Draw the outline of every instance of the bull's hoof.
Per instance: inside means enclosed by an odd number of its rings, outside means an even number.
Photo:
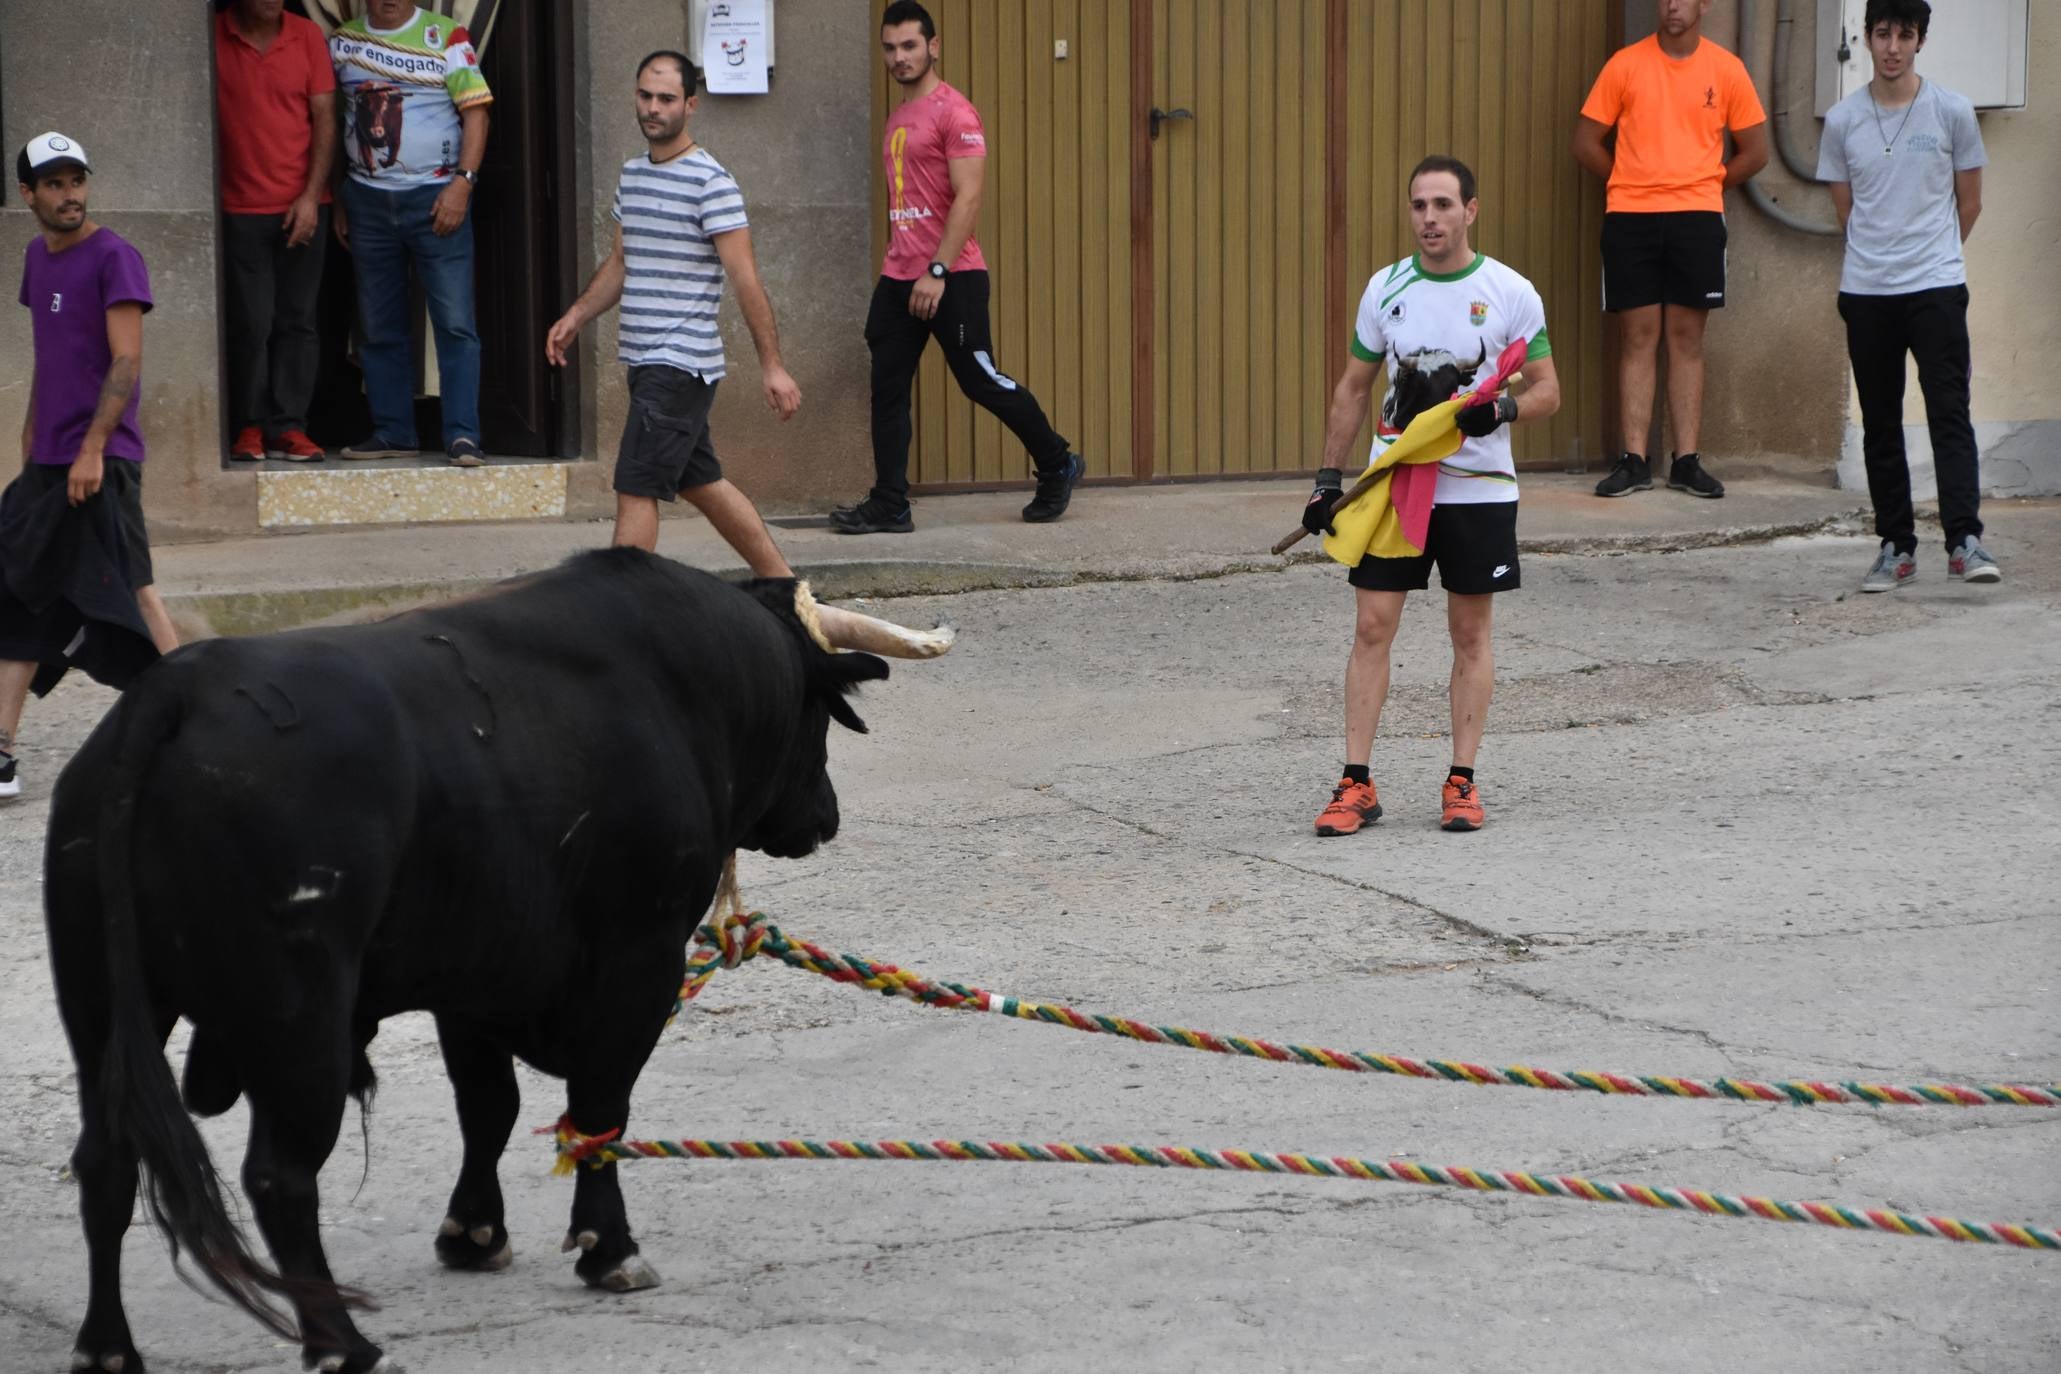
[[[318,1374],[403,1374],[401,1367],[375,1350],[369,1353],[354,1356],[341,1352],[329,1352],[318,1357],[310,1353],[303,1356],[304,1367],[314,1370]]]
[[[661,1280],[655,1269],[639,1254],[633,1253],[613,1268],[596,1276],[580,1275],[590,1286],[617,1293],[627,1293],[657,1286]]]
[[[133,1350],[104,1352],[97,1355],[85,1348],[76,1348],[73,1353],[71,1367],[74,1371],[99,1371],[103,1374],[145,1374],[144,1364],[139,1354]]]
[[[435,1246],[438,1258],[443,1265],[450,1269],[485,1272],[498,1272],[506,1269],[512,1264],[513,1254],[507,1233],[500,1223],[483,1224],[468,1228],[456,1218],[447,1216],[441,1224]]]

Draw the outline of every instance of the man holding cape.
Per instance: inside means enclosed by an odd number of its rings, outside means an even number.
[[[1391,648],[1408,592],[1427,588],[1434,563],[1446,594],[1454,663],[1450,680],[1453,759],[1442,788],[1440,825],[1449,832],[1478,830],[1485,818],[1473,771],[1493,686],[1492,596],[1520,586],[1516,535],[1517,483],[1506,424],[1548,419],[1560,408],[1560,392],[1541,300],[1533,285],[1506,265],[1472,250],[1467,235],[1479,212],[1473,172],[1457,159],[1432,155],[1416,166],[1409,181],[1410,217],[1418,251],[1372,276],[1362,298],[1345,368],[1330,404],[1322,469],[1302,517],[1306,530],[1328,534],[1326,552],[1349,567],[1357,604],[1355,635],[1346,677],[1346,757],[1342,778],[1315,824],[1320,836],[1352,834],[1383,814],[1370,770],[1372,747],[1389,684]],[[1364,421],[1385,361],[1391,383],[1376,432],[1371,469],[1392,471],[1376,488],[1340,510],[1343,462]],[[1520,362],[1528,384],[1522,398],[1498,393],[1510,364]]]

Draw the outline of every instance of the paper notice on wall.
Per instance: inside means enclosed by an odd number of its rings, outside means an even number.
[[[768,20],[766,0],[708,0],[703,34],[702,53],[706,91],[712,94],[760,94],[768,92]]]

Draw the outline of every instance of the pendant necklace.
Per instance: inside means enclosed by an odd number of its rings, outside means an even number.
[[[1918,95],[1914,95],[1894,136],[1887,134],[1882,123],[1880,109],[1870,89],[1869,97],[1879,135],[1885,138],[1884,156],[1893,154],[1894,145],[1908,123],[1923,90],[1923,81],[1921,77]]]

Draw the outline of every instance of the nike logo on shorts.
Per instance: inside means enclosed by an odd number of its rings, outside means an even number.
[[[1499,565],[1492,571],[1492,579],[1500,579],[1508,574],[1511,570],[1510,565]]]

